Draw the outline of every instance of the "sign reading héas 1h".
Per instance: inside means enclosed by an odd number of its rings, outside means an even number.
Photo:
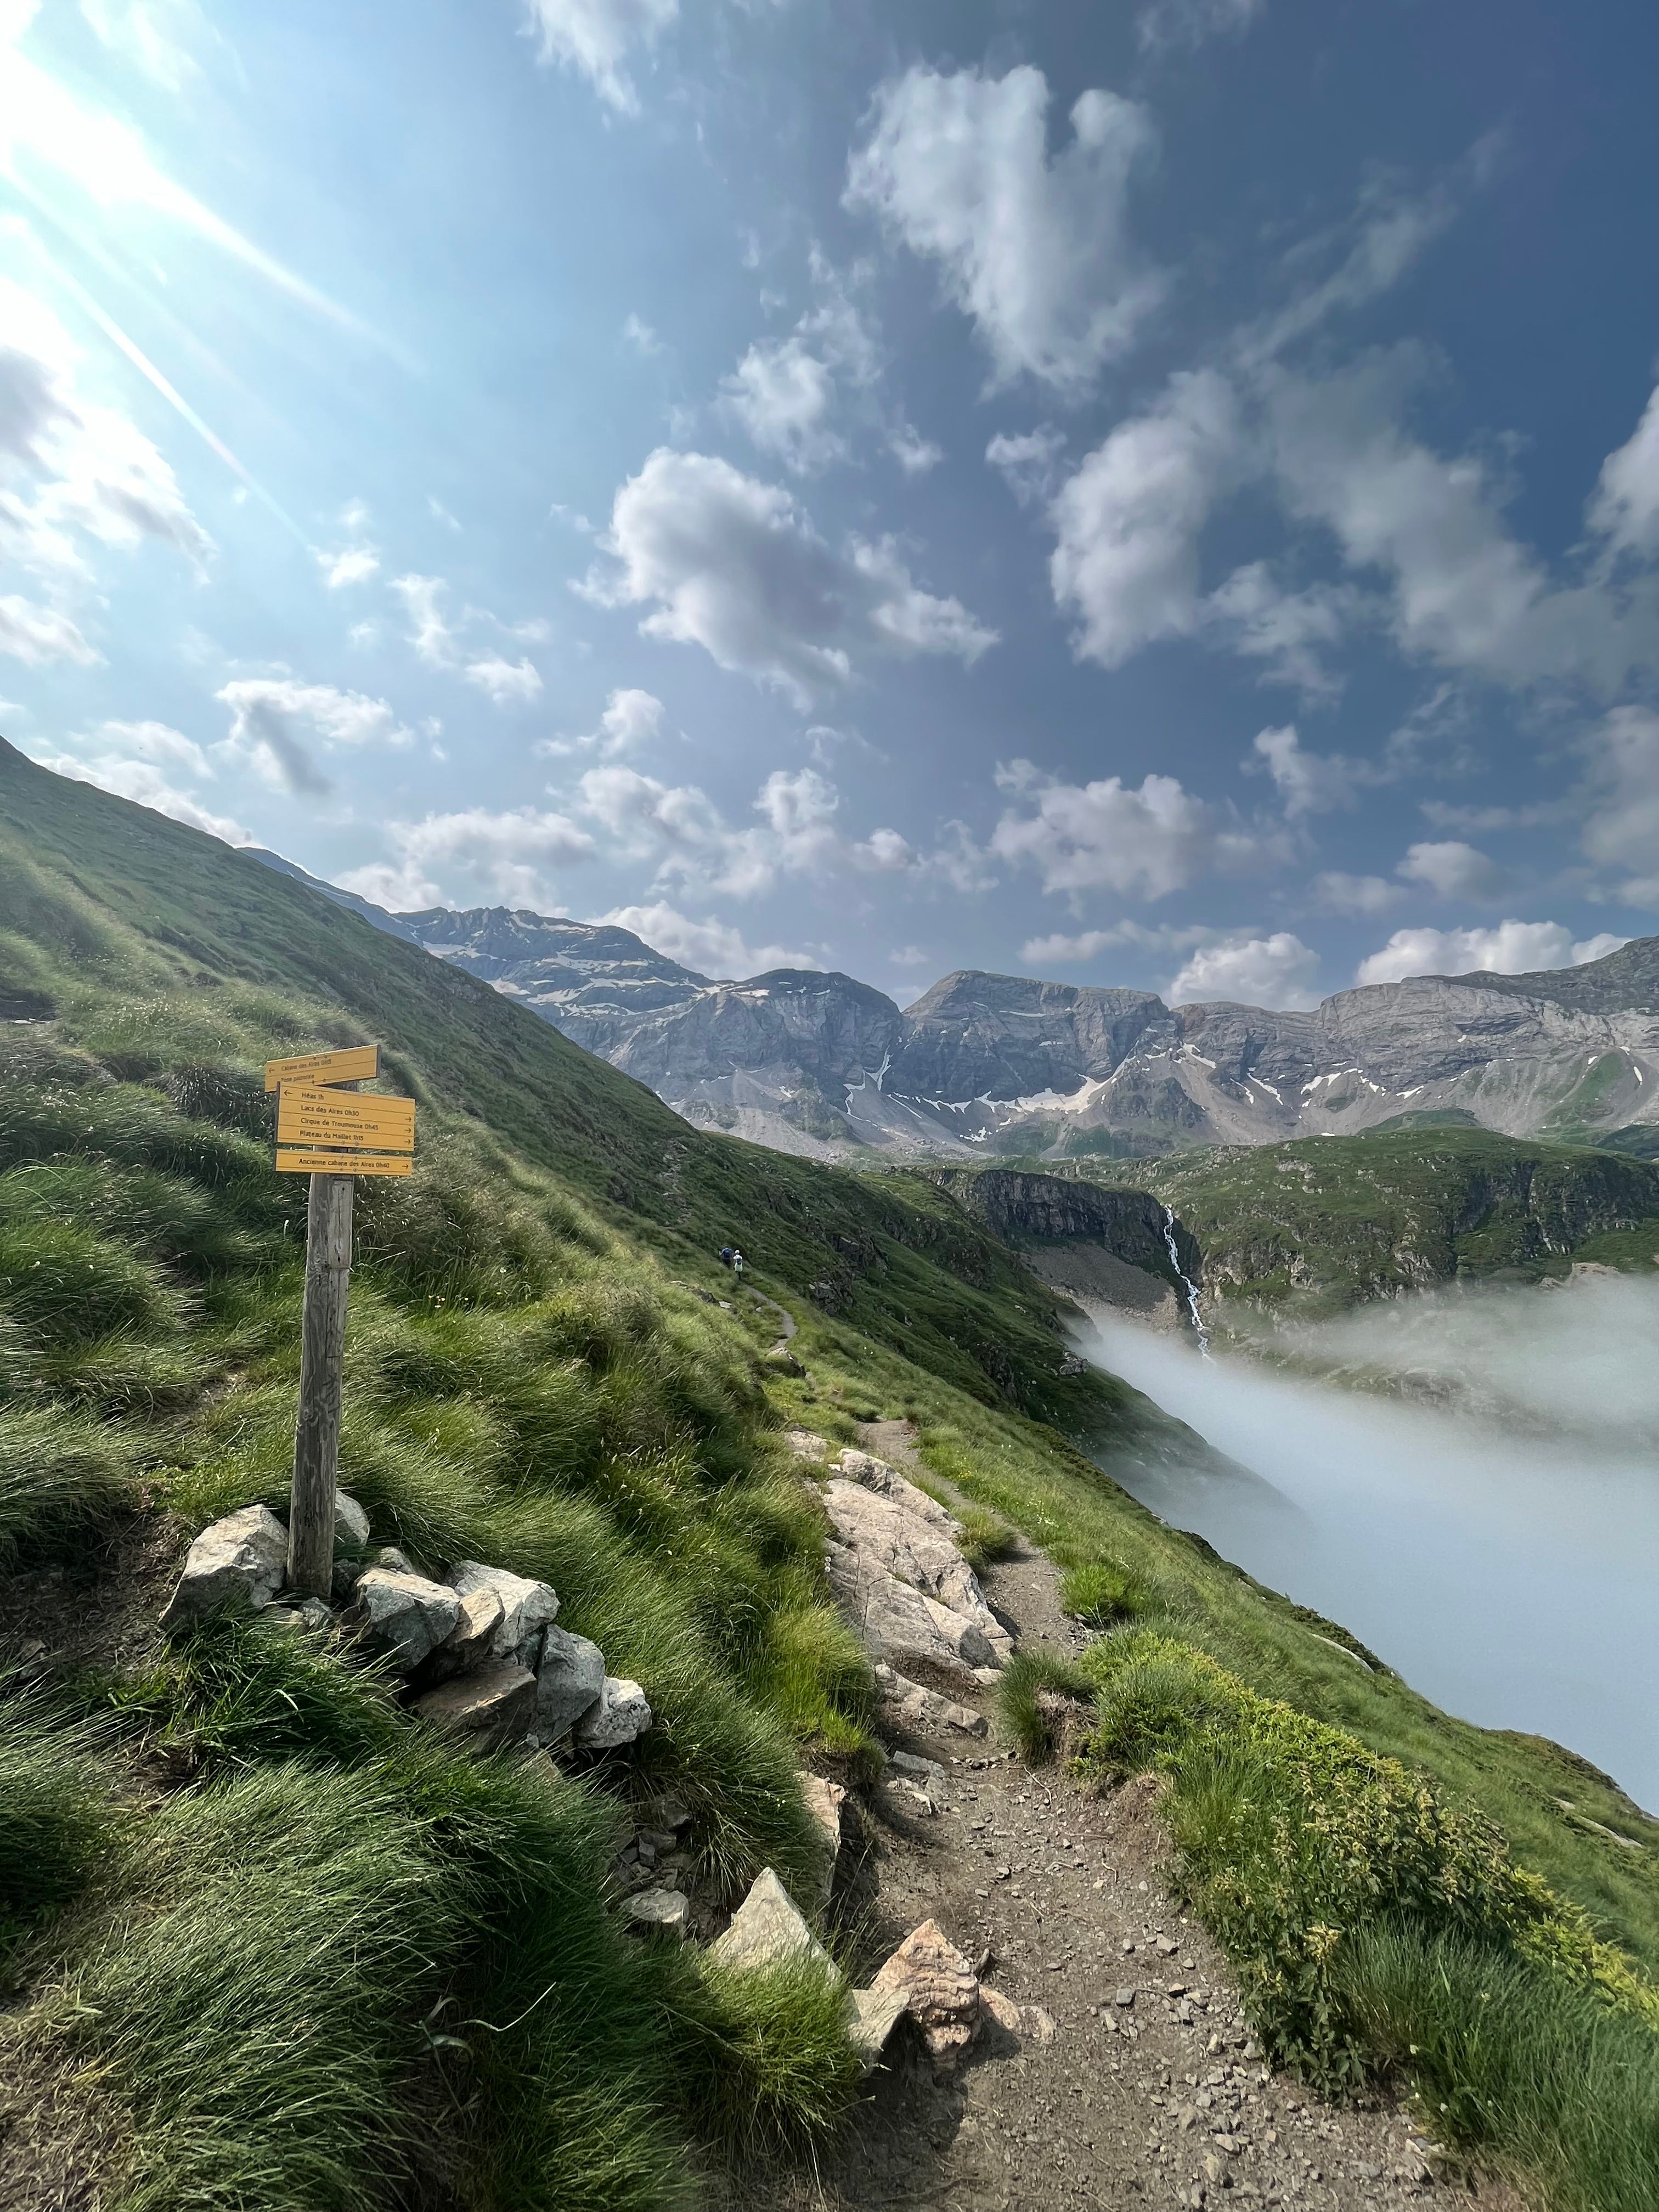
[[[295,1589],[326,1600],[331,1596],[345,1325],[351,1255],[353,1177],[410,1175],[415,1139],[415,1105],[410,1100],[356,1094],[343,1087],[378,1077],[380,1048],[368,1045],[268,1061],[264,1088],[277,1094],[276,1169],[281,1173],[309,1173],[306,1277],[302,1315],[301,1371],[289,1529],[288,1580]]]

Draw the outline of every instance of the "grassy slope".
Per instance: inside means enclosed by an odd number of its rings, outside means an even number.
[[[235,1024],[218,1018],[218,987],[233,981],[266,1023],[273,1052],[380,1038],[392,1084],[441,1112],[480,1123],[501,1157],[543,1169],[661,1250],[708,1254],[737,1239],[750,1261],[794,1291],[818,1284],[848,1319],[989,1399],[1012,1389],[1026,1409],[1076,1429],[1113,1426],[1131,1397],[1092,1376],[1062,1376],[1054,1300],[921,1178],[825,1176],[811,1164],[693,1131],[643,1086],[613,1070],[473,978],[382,933],[258,863],[172,821],[40,771],[0,740],[0,963],[8,987],[32,989],[71,1012],[76,1036],[140,1082],[156,1073],[166,1048],[213,1061],[230,1049]],[[154,1019],[158,993],[170,999],[164,1048]]]
[[[15,1068],[0,1235],[40,1238],[43,1211],[90,1242],[56,1248],[57,1288],[46,1297],[28,1263],[34,1306],[0,1319],[0,1520],[20,1496],[41,1522],[25,1539],[59,1546],[87,1501],[122,1498],[138,1472],[196,1517],[257,1494],[282,1501],[298,1287],[291,1208],[229,1116],[258,1110],[250,1073],[264,1051],[377,1033],[400,1044],[392,1078],[424,1102],[422,1175],[367,1200],[354,1317],[349,1472],[386,1525],[436,1558],[457,1543],[545,1572],[570,1593],[568,1618],[617,1638],[667,1715],[656,1779],[703,1778],[701,1847],[730,1873],[797,1847],[767,1783],[789,1734],[858,1747],[860,1672],[823,1613],[812,1532],[770,1455],[754,1327],[697,1304],[682,1286],[721,1284],[708,1251],[733,1232],[801,1319],[808,1381],[767,1383],[775,1407],[850,1439],[854,1418],[908,1413],[937,1471],[1049,1546],[1064,1567],[1126,1567],[1169,1623],[1254,1685],[1415,1764],[1502,1821],[1521,1856],[1650,1966],[1659,1965],[1656,1832],[1613,1788],[1553,1747],[1470,1729],[1332,1648],[1321,1628],[1147,1514],[1020,1404],[1128,1453],[1159,1445],[1130,1394],[1060,1381],[1050,1302],[939,1195],[906,1176],[867,1181],[691,1133],[648,1095],[494,994],[191,832],[0,755],[0,981],[55,1002],[57,1027],[10,1031]],[[222,1658],[190,1680],[136,1688],[212,1763],[282,1753],[260,1712],[289,1711],[292,1685],[248,1684]],[[99,1340],[76,1285],[83,1265],[129,1316],[125,1329]],[[432,1847],[404,1778],[394,1790],[416,1881]],[[1561,1813],[1558,1798],[1648,1846],[1625,1850]],[[832,1312],[793,1293],[827,1282]],[[86,1974],[114,1970],[94,1941]]]
[[[1560,1275],[1576,1259],[1647,1266],[1659,1252],[1659,1167],[1605,1152],[1505,1137],[1483,1129],[1440,1127],[1310,1139],[1245,1150],[1224,1148],[1146,1164],[1137,1177],[1173,1207],[1202,1247],[1206,1290],[1275,1310],[1315,1313],[1460,1278]]]

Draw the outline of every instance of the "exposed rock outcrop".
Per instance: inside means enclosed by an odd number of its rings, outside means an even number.
[[[1013,1642],[991,1610],[976,1578],[958,1549],[966,1534],[948,1511],[891,1467],[866,1453],[848,1449],[830,1463],[823,1498],[836,1535],[826,1546],[826,1563],[833,1589],[874,1658],[890,1666],[921,1668],[964,1688],[979,1670],[1000,1668],[1012,1653]]]

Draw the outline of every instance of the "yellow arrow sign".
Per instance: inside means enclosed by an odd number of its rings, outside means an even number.
[[[409,1176],[412,1171],[412,1159],[407,1155],[401,1156],[362,1152],[301,1150],[277,1151],[275,1162],[276,1172],[301,1174],[349,1175],[354,1176]]]
[[[279,1091],[276,1136],[278,1146],[341,1146],[404,1152],[412,1152],[415,1141],[415,1104],[411,1100],[349,1093],[286,1081]]]
[[[270,1060],[266,1062],[264,1088],[268,1094],[285,1083],[307,1083],[315,1085],[336,1085],[374,1079],[380,1073],[380,1046],[367,1045]]]

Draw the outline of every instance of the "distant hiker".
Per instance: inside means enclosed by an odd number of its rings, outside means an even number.
[[[744,1265],[744,1256],[740,1250],[734,1249],[732,1255],[731,1264],[734,1274],[740,1279]]]
[[[734,1247],[728,1245],[720,1249],[718,1256],[721,1264],[731,1268],[736,1255]]]

